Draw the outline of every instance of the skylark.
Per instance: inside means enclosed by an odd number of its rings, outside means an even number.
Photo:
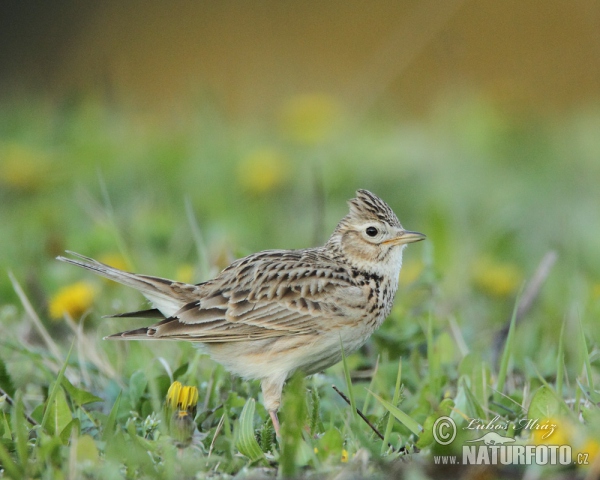
[[[153,304],[150,310],[120,314],[114,317],[141,317],[162,319],[153,325],[112,335],[106,338],[124,340],[150,340],[173,339],[197,342],[205,352],[231,372],[246,379],[260,379],[264,402],[279,437],[278,411],[285,381],[296,371],[311,374],[321,371],[341,360],[341,344],[348,355],[361,347],[390,313],[397,288],[403,249],[407,244],[425,239],[423,234],[405,230],[390,207],[373,193],[358,189],[356,198],[349,201],[350,211],[339,223],[325,246],[296,250],[269,250],[253,254],[235,261],[212,280],[195,285],[149,276],[125,272],[72,252],[77,259],[62,257],[58,259],[87,269],[115,281],[139,290]]]

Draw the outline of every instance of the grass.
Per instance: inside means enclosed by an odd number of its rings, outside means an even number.
[[[587,459],[589,465],[487,467],[490,478],[551,474],[556,478],[592,478],[599,470],[599,369],[600,257],[597,252],[597,183],[600,178],[598,112],[576,112],[559,120],[531,118],[526,122],[473,99],[463,99],[419,122],[400,122],[374,115],[349,132],[342,121],[322,135],[305,137],[292,130],[303,125],[233,121],[208,104],[179,121],[168,121],[87,99],[74,102],[38,102],[35,109],[8,102],[0,122],[0,242],[0,263],[7,274],[0,277],[0,318],[5,332],[0,344],[0,463],[7,478],[229,478],[233,476],[331,478],[342,473],[366,478],[433,477],[446,474],[449,467],[435,464],[439,455],[459,455],[466,441],[481,437],[481,431],[465,428],[472,418],[505,426],[501,433],[521,444],[571,445],[574,461]],[[235,378],[189,345],[172,342],[152,344],[102,341],[105,335],[144,324],[139,320],[101,319],[102,315],[145,307],[139,295],[53,260],[67,248],[141,272],[195,282],[208,279],[236,257],[266,248],[301,248],[323,241],[346,210],[345,202],[357,188],[370,188],[390,203],[406,227],[427,233],[428,241],[407,248],[396,304],[389,318],[364,349],[323,373],[307,379],[293,377],[284,390],[281,442],[277,442],[260,397],[260,385]],[[175,379],[200,391],[192,443],[181,442],[189,422],[164,407],[167,391]],[[518,300],[548,250],[559,258],[530,298]],[[440,417],[449,417],[460,426],[455,441],[445,446],[435,440],[433,426]],[[50,306],[64,287],[70,315],[52,318]],[[67,288],[81,281],[91,300],[79,304]],[[477,467],[455,466],[452,476],[471,476]],[[538,425],[555,425],[553,436],[542,439],[545,430],[527,423],[536,420]],[[349,406],[332,388],[332,384],[348,397]],[[355,413],[358,407],[374,428]]]

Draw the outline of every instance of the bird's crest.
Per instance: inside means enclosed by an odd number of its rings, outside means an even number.
[[[373,218],[387,223],[392,226],[401,227],[401,225],[395,214],[386,202],[367,190],[361,189],[356,192],[356,198],[349,200],[348,203],[350,207],[349,219],[364,219]]]

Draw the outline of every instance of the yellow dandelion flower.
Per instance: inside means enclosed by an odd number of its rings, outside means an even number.
[[[586,455],[587,464],[589,465],[593,464],[595,459],[600,455],[600,444],[598,440],[589,438],[578,448],[574,449],[573,456],[575,458],[583,458],[582,455]]]
[[[51,169],[49,158],[40,152],[18,144],[10,144],[0,148],[0,156],[3,160],[2,170],[0,168],[0,182],[12,188],[26,192],[32,192],[37,190],[47,183],[50,177]]]
[[[340,109],[338,103],[330,96],[323,94],[305,94],[295,96],[288,100],[284,105],[281,112],[282,129],[285,135],[292,140],[298,143],[308,145],[315,145],[320,143],[330,137],[335,128],[340,116]]]
[[[570,445],[574,436],[573,427],[568,421],[560,418],[549,418],[539,421],[538,425],[543,426],[547,425],[549,428],[531,428],[532,439],[532,443],[536,445]]]
[[[523,280],[523,276],[521,271],[515,264],[509,263],[501,263],[488,257],[483,257],[476,262],[472,269],[472,277],[475,285],[483,291],[493,296],[500,297],[504,297],[508,296],[516,290]]]
[[[349,455],[347,450],[343,449],[341,455],[341,462],[345,463],[348,462]]]
[[[60,289],[50,300],[49,305],[49,310],[50,316],[54,319],[60,319],[66,314],[75,319],[79,318],[86,310],[90,308],[96,296],[96,292],[93,286],[85,282],[78,282]]]
[[[276,149],[270,148],[262,148],[251,153],[241,160],[237,169],[237,178],[241,186],[249,192],[255,194],[263,194],[273,190],[279,187],[284,183],[288,173],[288,162],[284,155]]]
[[[189,386],[184,386],[178,381],[174,381],[170,387],[167,394],[166,403],[167,412],[170,414],[168,424],[169,432],[178,447],[182,448],[186,447],[191,443],[196,427],[194,420],[198,399],[198,388]]]
[[[592,285],[592,298],[595,300],[599,300],[600,298],[600,283],[596,283]]]
[[[168,391],[166,400],[168,408],[189,411],[196,408],[198,400],[198,390],[196,387],[188,386],[184,386],[178,381],[173,382]]]
[[[186,283],[192,283],[194,278],[194,267],[189,264],[183,264],[178,267],[175,274],[175,277],[178,281]]]
[[[417,280],[420,276],[423,271],[424,267],[423,263],[419,261],[408,261],[403,264],[401,273],[399,278],[400,284],[405,286],[409,285]]]

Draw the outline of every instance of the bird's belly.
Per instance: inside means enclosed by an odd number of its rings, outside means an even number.
[[[301,371],[307,374],[317,373],[337,363],[342,360],[341,343],[347,356],[359,349],[368,339],[372,331],[365,331],[356,327],[345,329],[327,334],[295,335],[276,337],[271,339],[215,344],[204,344],[203,349],[216,361],[220,363],[230,372],[247,379],[258,379],[278,377],[286,379],[296,371]]]

